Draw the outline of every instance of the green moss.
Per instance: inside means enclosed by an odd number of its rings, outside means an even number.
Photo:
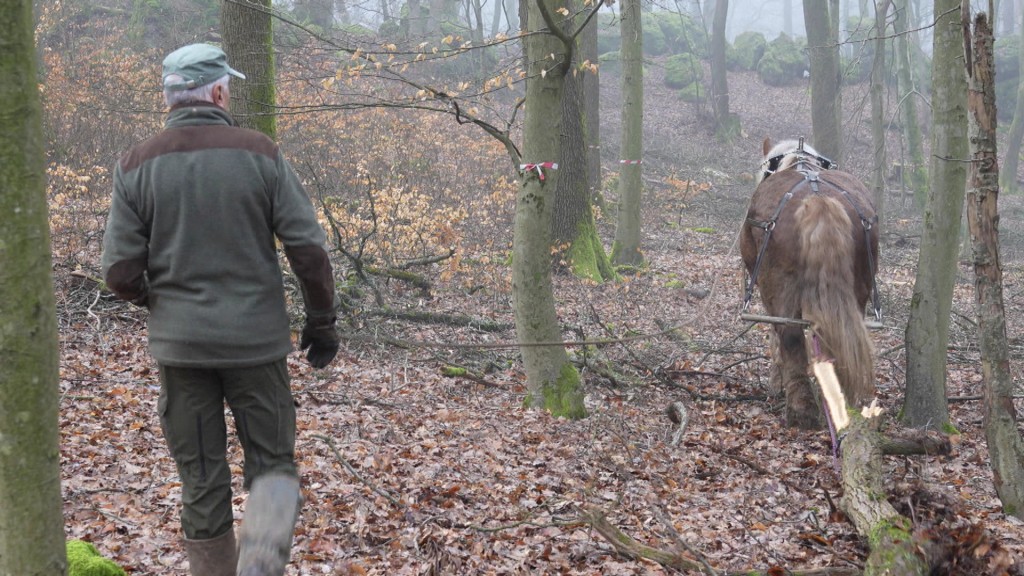
[[[896,542],[907,541],[912,538],[907,526],[908,522],[906,518],[898,517],[887,521],[882,521],[867,535],[870,548],[875,549],[881,544],[888,542]]]
[[[759,32],[748,31],[742,33],[736,37],[734,44],[727,51],[727,62],[730,67],[745,70],[755,70],[758,64],[765,53],[767,46],[767,41],[763,34]]]
[[[959,435],[962,433],[950,422],[946,422],[941,427],[943,432],[950,435]]]
[[[563,417],[574,420],[585,418],[587,414],[583,400],[582,386],[578,371],[570,362],[566,362],[562,367],[559,377],[553,382],[544,383],[541,388],[542,402],[538,404],[536,396],[529,393],[524,401],[524,407],[541,407],[549,412],[552,416]]]
[[[666,59],[665,66],[665,73],[664,82],[666,86],[677,89],[686,87],[688,85],[699,82],[703,77],[703,68],[698,58],[691,54],[677,54]]]
[[[672,280],[665,283],[665,287],[671,289],[680,289],[685,288],[685,282],[681,280]]]
[[[869,546],[872,552],[864,569],[864,574],[870,576],[896,573],[908,576],[923,576],[928,573],[927,565],[918,553],[918,548],[910,531],[910,521],[903,517],[897,517],[887,521],[881,521],[868,536]]]
[[[455,377],[464,376],[469,373],[465,368],[450,366],[444,366],[441,370],[442,375],[448,377]]]
[[[704,98],[704,90],[703,85],[699,82],[694,82],[679,90],[678,93],[681,99],[688,102],[701,102]]]
[[[587,416],[583,400],[582,386],[579,374],[575,367],[570,362],[565,362],[558,378],[554,383],[543,388],[545,407],[553,416],[574,419],[581,419]]]
[[[668,43],[664,32],[658,24],[658,19],[656,15],[652,13],[643,13],[641,17],[643,32],[643,54],[651,56],[657,56],[665,54],[669,51]]]
[[[710,234],[715,233],[715,229],[714,228],[706,227],[695,227],[689,229],[693,231],[700,233],[705,233]]]
[[[778,38],[768,43],[765,53],[758,63],[757,68],[760,79],[766,84],[774,86],[783,86],[793,83],[802,78],[804,71],[809,69],[809,64],[804,49],[803,43],[797,42],[782,33]]]
[[[587,278],[596,282],[602,282],[616,279],[617,276],[602,245],[593,221],[584,218],[577,231],[577,235],[569,247],[566,257],[571,264],[572,270],[577,277]]]
[[[125,576],[125,571],[114,562],[101,556],[98,551],[91,543],[80,540],[72,540],[67,542],[66,546],[68,565],[68,576]]]

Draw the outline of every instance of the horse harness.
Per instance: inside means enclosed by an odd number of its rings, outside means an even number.
[[[764,231],[765,235],[757,256],[745,293],[742,309],[744,312],[748,309],[761,265],[772,233],[785,206],[799,186],[805,183],[810,185],[812,194],[820,194],[819,184],[824,181],[819,178],[819,167],[826,170],[838,168],[836,163],[824,157],[806,152],[801,145],[797,152],[799,156],[794,166],[803,176],[803,180],[796,182],[788,192],[783,195],[772,217],[767,222],[747,218],[747,223]],[[865,230],[864,234],[869,270],[874,270],[875,266],[870,243],[870,231],[878,220],[878,216],[866,217],[860,207],[847,190],[829,182],[828,184],[839,191],[855,210]],[[762,165],[765,179],[778,170],[783,158],[794,152],[788,152],[765,160]],[[881,321],[880,297],[876,280],[872,273],[872,302],[874,315],[877,321]]]

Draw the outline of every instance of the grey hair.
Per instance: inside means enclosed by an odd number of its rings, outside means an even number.
[[[170,107],[180,104],[196,102],[213,102],[213,92],[215,87],[220,85],[227,89],[228,87],[230,76],[227,74],[212,82],[196,88],[184,90],[174,90],[164,89],[164,95],[165,103]],[[172,85],[184,81],[183,77],[177,74],[169,74],[164,80],[164,85]]]

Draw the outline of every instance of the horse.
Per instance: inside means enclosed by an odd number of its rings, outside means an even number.
[[[740,236],[740,250],[749,277],[744,306],[748,305],[756,283],[766,312],[772,317],[807,321],[812,331],[810,358],[832,361],[848,406],[858,408],[873,399],[875,389],[873,351],[864,316],[865,305],[872,296],[876,315],[880,315],[875,280],[878,258],[877,216],[867,189],[857,177],[838,169],[836,165],[799,139],[773,143],[769,138],[763,141],[763,160]],[[792,322],[773,323],[771,389],[776,395],[785,392],[786,425],[816,430],[822,426],[822,404],[808,374],[809,353],[803,325]]]

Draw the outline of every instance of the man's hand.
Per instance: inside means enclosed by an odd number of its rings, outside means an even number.
[[[309,348],[306,357],[308,361],[313,367],[318,369],[326,367],[335,357],[339,348],[339,338],[335,326],[336,317],[333,311],[326,313],[308,313],[304,327],[301,334],[300,349],[305,350]]]

